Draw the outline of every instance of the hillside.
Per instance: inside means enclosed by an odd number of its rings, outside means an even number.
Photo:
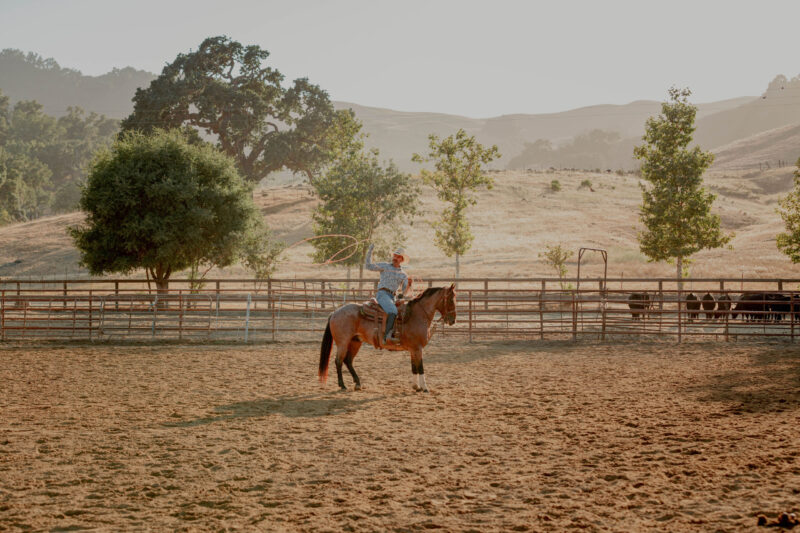
[[[494,168],[505,168],[511,159],[521,153],[525,142],[547,139],[556,144],[562,144],[579,135],[594,130],[614,132],[624,139],[624,146],[615,146],[610,153],[589,154],[590,162],[584,168],[634,168],[635,164],[629,156],[629,146],[642,135],[646,118],[660,112],[660,101],[638,101],[623,105],[597,105],[557,113],[541,114],[518,114],[479,119],[438,113],[406,112],[363,106],[354,103],[334,101],[335,108],[352,108],[363,122],[365,132],[369,133],[368,146],[380,148],[382,157],[394,160],[402,170],[416,172],[420,168],[409,160],[413,153],[426,151],[428,134],[449,135],[461,127],[485,144],[497,144],[504,157],[495,163]],[[77,106],[115,118],[123,118],[130,113],[136,88],[146,86],[155,78],[155,74],[130,68],[117,69],[102,76],[86,76],[75,70],[63,68],[53,59],[44,59],[35,54],[6,49],[0,53],[0,90],[13,101],[33,99],[43,104],[46,113],[56,116],[63,116],[68,106]],[[742,97],[698,105],[698,118],[703,120],[753,104],[754,97]]]
[[[695,140],[699,145],[707,149],[720,147],[736,140],[747,138],[759,133],[793,124],[800,123],[800,77],[788,80],[783,76],[779,76],[769,84],[762,97],[732,108],[698,119]]]
[[[800,122],[755,134],[719,147],[713,150],[716,156],[712,170],[733,170],[758,169],[761,164],[765,169],[769,163],[770,168],[775,167],[778,161],[784,161],[789,166],[793,167],[800,155]]]
[[[641,198],[637,179],[634,175],[601,174],[559,171],[555,172],[495,172],[496,188],[483,194],[470,216],[476,238],[473,248],[462,260],[462,276],[549,276],[553,275],[537,256],[547,243],[560,243],[573,250],[581,246],[606,248],[609,252],[609,277],[672,276],[675,271],[671,265],[649,263],[639,252],[636,240],[638,208]],[[775,248],[775,235],[783,228],[775,211],[777,198],[787,190],[770,188],[779,175],[774,170],[756,176],[739,172],[711,172],[706,181],[718,197],[714,210],[720,214],[725,229],[736,233],[733,250],[721,249],[697,254],[691,272],[696,277],[742,276],[799,277],[800,270]],[[0,277],[54,277],[87,275],[77,265],[78,255],[65,233],[66,226],[80,222],[78,213],[0,228]],[[306,187],[290,186],[257,190],[256,199],[267,221],[281,239],[293,243],[311,235],[310,213],[316,202]],[[425,193],[421,215],[414,224],[402,230],[407,237],[407,248],[412,256],[411,273],[425,278],[453,275],[453,262],[434,247],[431,223],[443,207],[429,192]],[[345,269],[312,265],[309,258],[310,244],[294,247],[277,273],[278,277],[344,277]],[[239,266],[212,273],[211,276],[247,276]],[[597,276],[601,269],[595,258],[590,256],[586,276]],[[548,192],[548,184],[555,179],[559,180],[563,188],[559,193]],[[580,182],[589,179],[594,190],[579,189]],[[569,275],[575,275],[574,257],[569,265]]]

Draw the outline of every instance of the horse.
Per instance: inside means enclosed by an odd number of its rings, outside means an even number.
[[[343,381],[342,364],[346,365],[353,379],[356,390],[362,390],[362,385],[353,365],[353,360],[365,340],[377,348],[383,347],[391,351],[406,351],[410,352],[412,371],[412,386],[415,391],[429,392],[424,373],[422,351],[429,341],[431,324],[437,311],[448,325],[454,324],[456,319],[456,298],[455,283],[447,287],[428,288],[420,295],[407,303],[398,342],[383,344],[379,336],[384,333],[377,328],[374,321],[364,318],[361,313],[361,304],[350,303],[336,309],[329,317],[321,346],[318,376],[322,383],[326,383],[332,344],[336,344],[336,366],[339,386],[341,390],[348,390]]]

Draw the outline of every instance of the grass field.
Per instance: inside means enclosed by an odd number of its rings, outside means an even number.
[[[665,263],[649,263],[639,251],[636,233],[642,229],[638,220],[641,193],[637,176],[573,171],[492,173],[496,187],[480,194],[478,204],[470,209],[469,218],[475,238],[472,249],[461,259],[462,277],[553,277],[556,273],[538,257],[546,245],[559,243],[575,253],[580,246],[608,249],[609,255],[608,277],[673,277],[675,268]],[[784,229],[776,210],[778,199],[791,189],[793,166],[761,172],[727,171],[708,172],[705,184],[718,196],[713,211],[720,216],[725,231],[735,233],[731,249],[725,248],[696,253],[690,273],[692,277],[750,277],[787,278],[800,277],[800,271],[776,248],[775,236]],[[81,216],[75,213],[0,228],[0,277],[68,277],[88,275],[78,265],[79,255],[66,233],[67,226],[79,223]],[[409,274],[425,279],[452,277],[455,263],[435,247],[432,224],[444,207],[427,187],[423,189],[420,213],[413,225],[402,224],[387,233],[389,237],[404,237],[410,257]],[[256,190],[255,199],[277,238],[291,244],[313,235],[311,214],[317,202],[306,186],[282,186]],[[275,277],[293,278],[346,277],[345,268],[315,266],[310,258],[311,244],[303,244],[288,251]],[[587,253],[581,274],[592,278],[603,274],[599,257]],[[235,265],[221,271],[211,270],[209,277],[250,277],[241,266]],[[567,263],[569,278],[576,275],[576,256]],[[557,179],[563,188],[557,193],[549,191],[549,183]],[[583,181],[591,182],[591,189],[580,186]]]
[[[452,339],[434,338],[424,360],[431,394],[411,392],[408,356],[364,348],[355,362],[367,390],[337,393],[334,379],[324,386],[316,382],[317,343],[292,343],[255,346],[166,345],[3,345],[0,353],[0,530],[143,530],[418,531],[562,531],[569,528],[615,531],[755,531],[756,514],[800,509],[800,447],[797,434],[800,417],[800,349],[785,346],[696,344],[689,346],[655,344],[479,343],[457,346]]]

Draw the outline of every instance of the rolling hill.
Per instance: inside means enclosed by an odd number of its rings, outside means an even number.
[[[504,157],[495,163],[495,168],[504,168],[513,157],[521,153],[525,142],[547,139],[556,144],[562,144],[581,134],[596,130],[615,132],[627,143],[624,149],[616,146],[614,154],[601,154],[593,164],[587,164],[585,168],[606,167],[603,161],[620,161],[613,167],[634,168],[634,162],[627,157],[628,146],[641,136],[646,118],[660,112],[660,101],[638,101],[623,105],[597,105],[557,113],[541,114],[518,114],[487,118],[474,118],[436,113],[410,112],[363,106],[354,103],[335,101],[335,108],[352,108],[363,122],[365,131],[369,133],[368,146],[380,148],[383,158],[394,160],[403,171],[416,171],[419,167],[410,162],[411,154],[426,150],[428,134],[449,135],[461,127],[485,144],[497,144]],[[64,114],[68,106],[76,106],[115,118],[125,118],[132,109],[132,98],[137,88],[146,86],[155,78],[155,74],[127,67],[97,77],[86,76],[75,70],[61,67],[54,59],[45,59],[35,54],[8,49],[0,52],[0,90],[13,101],[32,99],[39,101],[47,113],[56,116]],[[720,116],[753,121],[752,128],[738,128],[749,136],[763,124],[768,129],[792,123],[777,117],[787,108],[768,107],[777,101],[777,96],[767,102],[754,97],[743,97],[698,105],[698,139],[704,147],[712,148],[734,140],[723,125],[730,118],[715,119]]]

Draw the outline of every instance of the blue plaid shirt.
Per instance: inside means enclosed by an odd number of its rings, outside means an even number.
[[[406,290],[408,285],[408,278],[402,267],[396,267],[391,263],[381,262],[377,263],[373,263],[371,258],[374,245],[370,245],[366,255],[365,268],[368,270],[381,272],[378,287],[379,290],[385,288],[395,294],[402,284],[403,294]]]

